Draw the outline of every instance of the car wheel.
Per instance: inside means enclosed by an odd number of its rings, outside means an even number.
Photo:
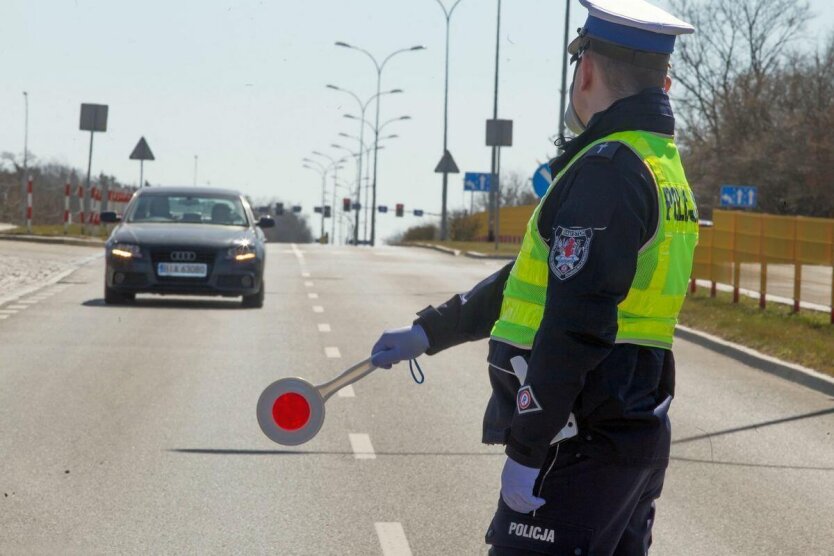
[[[135,300],[135,294],[129,293],[121,293],[109,287],[105,286],[105,291],[104,300],[105,304],[112,305],[123,304]]]
[[[243,296],[241,306],[247,308],[262,308],[264,303],[265,293],[265,286],[263,280],[261,282],[260,289],[255,294]]]

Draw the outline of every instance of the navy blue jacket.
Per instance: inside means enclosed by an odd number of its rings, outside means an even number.
[[[590,150],[568,170],[542,207],[538,229],[552,251],[544,317],[530,352],[492,339],[489,352],[489,376],[494,390],[484,417],[484,443],[506,443],[508,456],[525,465],[539,468],[546,458],[552,439],[574,411],[581,433],[569,442],[579,443],[581,453],[620,464],[665,466],[668,461],[670,431],[667,412],[674,392],[674,362],[671,351],[628,344],[616,344],[618,304],[626,297],[635,274],[638,251],[651,239],[656,229],[659,211],[657,190],[651,173],[636,154],[621,143],[608,143]],[[456,295],[442,305],[421,310],[416,321],[427,332],[431,355],[463,342],[487,338],[500,313],[503,290],[511,265],[506,266],[464,294]],[[550,164],[554,176],[586,145],[614,132],[637,130],[674,135],[674,119],[667,95],[660,89],[650,89],[618,101],[592,118],[586,131],[566,145],[564,153]],[[519,385],[508,360],[521,354],[529,362],[527,381],[541,410],[518,412],[515,403]],[[585,259],[559,268],[555,257],[564,253],[565,230],[589,230]]]

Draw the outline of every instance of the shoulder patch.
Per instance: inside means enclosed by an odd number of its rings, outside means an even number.
[[[554,229],[552,240],[552,245],[549,257],[549,266],[551,271],[557,279],[564,281],[579,273],[587,261],[594,231],[590,228],[564,228],[559,226]]]
[[[528,385],[520,388],[517,393],[517,410],[519,414],[531,413],[540,411],[543,409],[534,395],[532,388]]]
[[[622,145],[619,141],[609,141],[607,142],[599,143],[587,151],[585,155],[587,157],[602,157],[611,160]]]

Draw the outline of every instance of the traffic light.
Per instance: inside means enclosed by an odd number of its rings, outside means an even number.
[[[351,208],[351,202],[350,198],[343,198],[343,211],[345,212],[349,212]]]
[[[276,202],[275,204],[275,208],[274,212],[276,216],[280,216],[284,214],[284,204],[281,202]]]
[[[424,211],[420,209],[414,209],[413,214],[416,217],[421,217],[424,215]]]
[[[396,205],[396,217],[403,217],[404,213],[404,205],[400,203],[399,203],[397,204]]]
[[[330,205],[326,205],[324,208],[324,218],[330,218],[331,216],[331,207]]]

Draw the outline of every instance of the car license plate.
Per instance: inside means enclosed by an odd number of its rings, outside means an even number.
[[[159,262],[157,269],[157,275],[169,277],[196,277],[201,278],[207,276],[207,264],[203,263],[173,263]]]

